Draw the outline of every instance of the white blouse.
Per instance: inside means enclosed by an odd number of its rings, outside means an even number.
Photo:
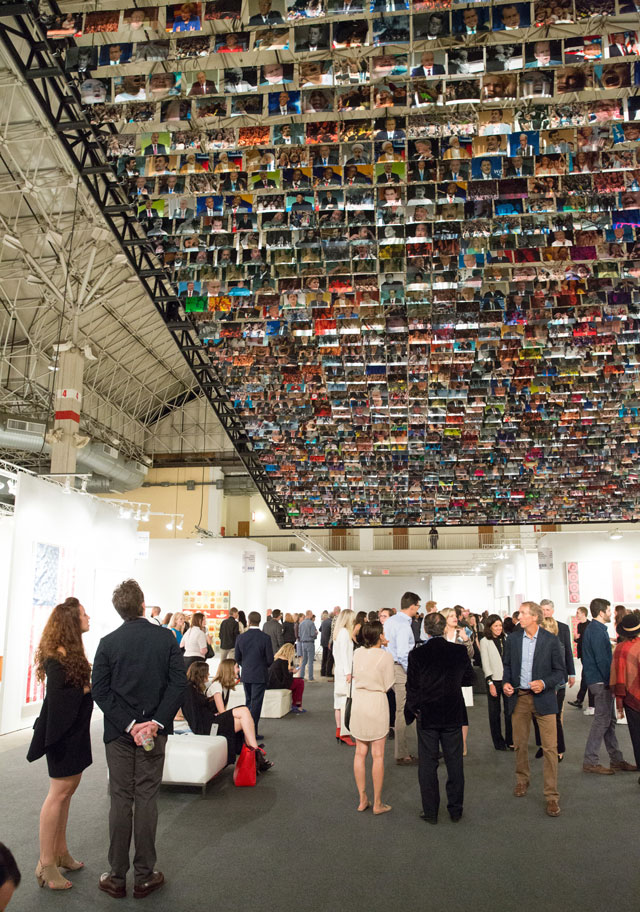
[[[191,627],[183,637],[180,644],[184,649],[184,653],[185,657],[198,656],[204,659],[207,647],[207,642],[205,633],[200,627]]]

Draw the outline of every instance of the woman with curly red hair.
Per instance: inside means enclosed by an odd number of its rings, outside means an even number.
[[[71,799],[79,784],[82,773],[92,762],[90,735],[90,725],[93,703],[90,691],[90,666],[84,651],[82,635],[89,630],[89,617],[77,598],[70,597],[55,607],[45,626],[35,657],[37,680],[46,681],[46,693],[41,712],[34,726],[34,733],[27,757],[30,762],[46,755],[51,786],[40,812],[40,857],[36,870],[36,876],[41,887],[46,884],[52,890],[69,889],[73,884],[61,875],[60,868],[69,871],[78,870],[84,866],[70,855],[66,839],[66,827]]]

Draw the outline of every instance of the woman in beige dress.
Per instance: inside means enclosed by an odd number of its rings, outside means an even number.
[[[361,637],[364,647],[355,650],[353,657],[353,679],[351,719],[349,728],[356,741],[356,750],[354,760],[354,775],[360,798],[357,810],[363,812],[370,806],[366,791],[366,758],[371,746],[373,788],[374,792],[373,813],[377,815],[390,811],[392,807],[382,802],[382,789],[384,777],[384,749],[389,726],[389,713],[387,692],[394,684],[395,678],[392,654],[381,649],[382,625],[378,620],[362,624]]]

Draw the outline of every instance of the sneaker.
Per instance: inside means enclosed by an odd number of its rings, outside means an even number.
[[[594,715],[595,711],[594,707],[587,707],[587,708],[583,710],[583,714],[587,716],[589,716]]]
[[[300,707],[294,706],[293,705],[290,711],[292,713],[299,714],[306,713],[306,710]]]

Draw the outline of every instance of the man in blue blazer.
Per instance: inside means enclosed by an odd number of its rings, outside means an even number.
[[[512,717],[513,735],[516,754],[516,785],[514,791],[515,797],[523,797],[527,791],[530,779],[528,744],[532,717],[537,719],[540,732],[543,754],[543,776],[547,815],[557,817],[560,813],[557,779],[558,765],[556,716],[557,712],[556,687],[566,681],[566,672],[560,642],[558,638],[540,626],[543,620],[543,610],[536,602],[526,601],[520,607],[519,628],[506,638],[503,660],[503,692],[509,697],[515,695],[516,699]]]
[[[246,701],[254,721],[257,734],[263,700],[268,678],[268,671],[274,659],[271,637],[259,629],[261,618],[259,612],[250,612],[248,616],[249,628],[236,639],[235,652],[235,660],[241,667],[241,680],[244,686]]]

